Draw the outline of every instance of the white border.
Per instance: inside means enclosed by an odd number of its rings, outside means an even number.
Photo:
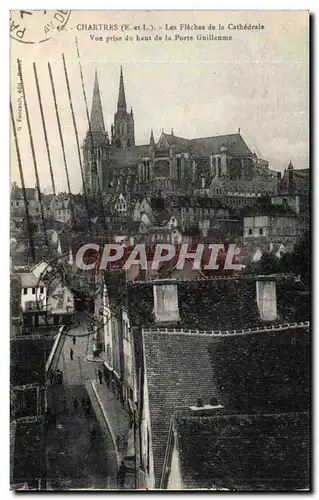
[[[0,8],[1,67],[1,136],[2,142],[0,196],[2,211],[2,215],[0,219],[0,232],[2,240],[1,251],[1,261],[4,267],[1,273],[2,293],[0,305],[0,316],[2,320],[1,338],[2,342],[1,349],[3,359],[0,364],[1,372],[0,380],[3,385],[1,392],[1,411],[0,415],[1,423],[0,427],[3,434],[1,438],[1,448],[0,487],[1,499],[11,498],[13,493],[9,491],[9,386],[9,245],[9,189],[10,185],[9,170],[9,63],[9,32],[8,27],[9,9],[21,9],[26,2],[18,2],[14,0],[10,2],[2,2]],[[257,10],[261,9],[288,10],[308,10],[315,15],[319,12],[318,0],[312,0],[306,3],[301,1],[280,1],[276,0],[258,1],[215,1],[199,0],[195,2],[185,1],[181,2],[170,0],[153,1],[139,0],[132,2],[128,0],[115,0],[88,2],[69,0],[59,7],[73,10],[84,9],[104,10],[107,4],[109,9],[115,10],[124,9],[170,10],[174,9],[193,10],[197,9],[218,10]],[[311,107],[314,111],[313,122],[313,142],[312,173],[314,209],[313,218],[314,224],[313,231],[314,257],[318,248],[317,239],[319,232],[318,212],[319,208],[319,183],[317,179],[317,167],[315,163],[317,148],[315,141],[315,127],[317,115],[317,109],[315,105],[315,82],[317,82],[318,56],[317,37],[313,35],[314,67],[312,71],[313,89],[313,99]],[[317,392],[316,383],[317,379],[316,358],[318,343],[314,343],[313,364],[313,384],[314,388],[313,397],[313,427],[315,424],[315,404]],[[24,7],[30,9],[57,9],[57,2],[33,0]],[[313,455],[314,466],[313,473],[313,486],[316,491],[318,472],[318,463],[315,455],[316,447],[314,446]],[[314,288],[318,282],[318,269],[314,264]],[[318,308],[314,299],[314,314]],[[313,441],[314,445],[316,441],[313,434]],[[272,494],[272,498],[280,495]],[[319,21],[315,19],[316,26]],[[36,493],[37,497],[42,494]],[[244,497],[249,495],[240,495]]]

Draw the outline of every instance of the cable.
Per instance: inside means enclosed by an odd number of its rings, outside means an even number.
[[[91,142],[91,146],[92,154],[93,156],[94,146],[93,136],[92,134],[91,125],[88,106],[87,100],[84,83],[82,67],[80,59],[80,55],[79,50],[77,38],[75,38],[76,43],[77,53],[78,60],[80,73],[82,89],[84,100],[88,124],[89,134]],[[99,176],[97,173],[97,180],[99,199],[100,211],[102,218],[103,224],[105,231],[106,233],[107,231],[106,225],[103,206],[100,185]]]
[[[82,162],[80,147],[79,143],[78,132],[75,117],[71,94],[68,76],[66,64],[64,54],[62,54],[63,63],[66,82],[69,100],[69,103],[72,116],[72,120],[76,139],[77,150],[78,154],[80,168],[83,188],[83,193],[86,207],[87,211],[90,228],[92,230],[91,226],[91,222],[88,203],[86,186],[85,181]]]
[[[36,66],[35,62],[33,64],[34,75],[35,79],[38,98],[41,117],[44,134],[46,148],[48,159],[51,179],[54,197],[56,194],[55,183],[54,178],[50,152],[47,133],[46,127],[41,96]]]
[[[17,134],[16,127],[13,114],[13,110],[11,100],[10,101],[10,112],[13,130],[15,144],[18,164],[19,171],[21,184],[22,188],[24,202],[26,214],[27,224],[29,239],[29,247],[31,251],[31,257],[34,264],[35,262],[35,255],[34,244],[32,234],[28,203],[26,192],[25,185],[23,170],[21,160],[20,151]]]
[[[36,158],[33,140],[29,115],[27,102],[22,72],[21,60],[17,59],[18,67],[18,72],[21,83],[23,97],[25,108],[26,117],[28,130],[30,143],[35,174],[37,187],[40,206],[42,223],[43,227],[44,234],[45,244],[48,248],[48,241],[47,237],[43,206],[42,197],[39,178]]]
[[[55,90],[52,72],[50,63],[48,63],[48,67],[51,85],[54,103],[58,128],[60,139],[62,151],[65,170],[65,171],[67,182],[68,191],[70,199],[71,211],[72,215],[72,219],[73,225],[75,222],[75,216],[72,195],[70,185],[70,183],[67,162],[66,157],[63,137],[62,133],[60,120],[58,108],[57,103]]]

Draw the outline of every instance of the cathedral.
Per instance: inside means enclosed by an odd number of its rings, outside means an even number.
[[[278,173],[269,169],[268,161],[259,158],[248,148],[239,131],[233,134],[190,139],[175,136],[173,128],[170,134],[162,132],[156,143],[152,129],[150,133],[149,144],[135,145],[134,116],[132,108],[128,111],[125,93],[123,71],[121,66],[117,106],[110,135],[105,127],[97,71],[95,77],[89,129],[84,140],[83,149],[85,179],[87,191],[92,194],[100,193],[127,193],[139,195],[170,194],[178,195],[193,194],[213,196],[229,196],[233,193],[253,196],[271,194],[276,191],[278,184]]]

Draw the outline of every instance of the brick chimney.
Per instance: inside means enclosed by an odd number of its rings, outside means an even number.
[[[275,278],[270,275],[268,276],[258,276],[256,279],[256,299],[259,312],[261,320],[266,321],[275,321],[277,318],[277,310],[276,287],[276,282]]]
[[[153,286],[154,302],[155,323],[167,323],[176,322],[180,321],[179,309],[178,300],[178,292],[176,284],[161,284]]]

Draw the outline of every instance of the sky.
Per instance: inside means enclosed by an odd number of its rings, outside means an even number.
[[[22,69],[41,188],[52,192],[48,163],[32,65],[35,61],[39,79],[55,180],[59,192],[67,189],[63,158],[48,71],[48,61],[51,65],[57,98],[72,192],[79,192],[81,188],[80,169],[62,62],[62,52],[65,56],[80,141],[82,143],[88,127],[74,37],[78,38],[84,81],[89,107],[91,106],[95,68],[98,73],[105,124],[109,132],[116,111],[120,65],[123,69],[127,105],[134,111],[136,144],[148,143],[152,127],[156,141],[162,130],[169,133],[173,127],[175,135],[190,138],[237,133],[239,128],[244,139],[253,152],[268,161],[271,169],[283,171],[291,159],[295,168],[309,168],[308,43],[308,13],[300,11],[244,11],[178,11],[174,12],[150,11],[72,11],[65,32],[53,33],[51,40],[38,44],[24,44],[15,40],[11,40],[11,99],[16,120],[21,96],[17,71],[17,57],[22,61]],[[36,184],[25,112],[22,108],[21,122],[17,122],[18,138],[26,185],[31,187]],[[233,37],[231,42],[196,41],[196,35],[220,34],[207,29],[209,24],[226,26],[221,34]],[[78,30],[79,24],[118,24],[118,31]],[[20,184],[14,141],[11,137],[11,180]],[[143,31],[134,31],[133,26],[141,27],[143,23],[153,26],[151,41],[136,41],[136,34],[143,35]],[[263,24],[266,28],[257,31],[227,29],[230,24]],[[204,30],[179,30],[180,23],[206,26]],[[175,34],[194,37],[194,41],[174,41]],[[154,41],[156,34],[162,37],[171,36],[173,41]],[[105,37],[115,36],[123,40],[106,42]],[[131,30],[123,33],[120,28],[129,23]],[[91,40],[90,35],[102,36],[103,41]],[[128,32],[134,41],[124,41]],[[175,26],[177,30],[168,30],[166,25]]]

